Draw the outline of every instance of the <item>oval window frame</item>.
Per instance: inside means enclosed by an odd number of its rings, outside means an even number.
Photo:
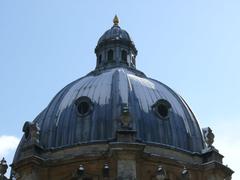
[[[152,107],[154,112],[155,112],[155,113],[160,119],[164,119],[165,120],[170,118],[170,114],[172,106],[171,105],[167,100],[163,99],[160,99],[158,100],[154,103]],[[166,110],[168,111],[166,116],[163,116],[159,111],[159,106],[163,106],[168,109]]]
[[[81,117],[85,117],[89,115],[93,110],[93,104],[90,98],[86,96],[82,96],[78,98],[75,102],[76,111],[78,116]],[[79,110],[79,106],[83,103],[87,103],[89,107],[88,108],[87,112],[83,113],[82,114]]]

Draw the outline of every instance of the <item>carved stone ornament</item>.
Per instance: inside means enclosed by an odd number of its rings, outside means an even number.
[[[127,104],[123,104],[122,109],[122,113],[120,117],[121,128],[124,129],[131,129],[131,120],[132,122],[131,116],[129,112],[129,109]]]
[[[188,170],[187,170],[185,166],[181,173],[182,180],[189,180],[190,179],[190,175]]]
[[[8,167],[6,160],[3,158],[0,162],[0,180],[8,180],[8,178],[4,176],[7,171]]]
[[[110,174],[109,170],[110,171],[109,165],[106,163],[105,162],[103,169],[103,178],[108,178],[109,176],[109,172]]]
[[[202,129],[202,130],[204,138],[205,141],[208,147],[212,147],[212,145],[214,141],[214,137],[215,137],[213,133],[212,132],[211,128],[209,127],[205,128]]]
[[[166,173],[166,172],[162,166],[158,166],[156,174],[156,179],[159,180],[165,180],[167,176]]]
[[[23,130],[25,138],[25,139],[31,143],[37,143],[38,145],[39,141],[40,129],[38,125],[38,123],[34,122],[28,122],[28,121],[24,123]]]
[[[6,160],[3,158],[0,162],[0,177],[4,177],[4,175],[7,171],[8,167]]]

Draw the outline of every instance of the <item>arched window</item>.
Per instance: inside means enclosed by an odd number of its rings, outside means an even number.
[[[135,55],[132,55],[132,62],[135,66],[136,64],[135,57],[136,59]]]
[[[113,61],[113,50],[109,50],[107,54],[108,60],[109,62]]]
[[[128,63],[127,62],[127,52],[124,50],[122,50],[121,53],[121,58],[122,62]]]
[[[98,64],[100,65],[102,62],[102,55],[100,54],[98,58]]]

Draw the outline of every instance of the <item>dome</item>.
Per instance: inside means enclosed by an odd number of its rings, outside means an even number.
[[[131,40],[130,36],[127,31],[123,30],[119,25],[119,21],[117,16],[115,16],[113,21],[114,25],[102,35],[98,41],[97,46],[95,50],[97,53],[97,51],[99,48],[108,44],[121,42],[121,44],[126,44],[126,45],[131,47],[136,53],[137,51],[134,44],[135,43]]]
[[[132,42],[127,32],[120,29],[115,18],[113,27],[105,33],[100,39],[97,47],[109,40],[120,38],[117,43],[118,48],[110,41],[97,52],[97,68],[85,76],[71,83],[62,89],[53,99],[49,104],[36,118],[33,122],[38,124],[39,134],[35,135],[39,138],[38,142],[41,147],[45,149],[53,149],[72,146],[85,143],[110,142],[116,141],[116,137],[119,130],[123,129],[131,131],[135,134],[135,142],[139,142],[147,144],[159,145],[190,152],[200,152],[204,149],[205,145],[198,123],[192,112],[184,100],[170,88],[159,81],[149,78],[142,72],[135,68],[135,54],[131,47],[127,49],[124,43],[126,41]],[[15,161],[23,145],[28,142],[28,135],[32,128],[31,123],[27,122],[23,127],[24,135],[17,151]],[[117,55],[124,51],[128,54],[125,62]],[[98,55],[104,56],[104,53],[107,54],[107,59],[102,58],[103,62],[99,62]],[[109,62],[108,55],[109,51],[115,55]]]
[[[132,41],[128,33],[124,30],[120,28],[121,27],[117,25],[113,25],[111,29],[107,30],[100,38],[98,42],[98,45],[107,41],[122,40],[132,42]]]
[[[40,136],[40,145],[46,148],[56,148],[65,146],[69,146],[80,143],[85,143],[103,141],[114,141],[116,132],[119,126],[119,120],[124,106],[126,106],[132,119],[132,127],[136,132],[136,137],[137,141],[148,143],[153,143],[165,145],[189,151],[198,152],[202,150],[204,145],[198,124],[193,114],[183,99],[167,86],[153,79],[147,77],[141,72],[125,68],[113,68],[97,73],[93,72],[84,77],[77,80],[71,83],[61,90],[53,99],[47,107],[34,121],[38,123],[41,131]],[[169,103],[171,107],[169,111],[169,116],[167,119],[159,117],[155,111],[154,106],[161,98]],[[79,116],[76,102],[83,97],[90,100],[92,109],[87,115]]]
[[[201,131],[197,121],[189,107],[182,97],[166,85],[147,76],[136,68],[136,59],[137,51],[127,32],[118,27],[118,18],[114,17],[114,26],[101,37],[95,50],[96,56],[96,68],[85,76],[72,82],[59,91],[44,110],[31,122],[25,122],[23,129],[24,134],[14,156],[11,177],[18,179],[64,179],[68,180],[83,179],[87,180],[106,179],[130,180],[135,179],[189,179],[190,174],[192,179],[229,179],[233,171],[222,164],[222,156],[212,145],[214,141],[214,135],[209,127],[205,128]],[[219,173],[218,177],[215,172]]]

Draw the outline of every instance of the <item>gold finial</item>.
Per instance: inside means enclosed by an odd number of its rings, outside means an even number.
[[[117,26],[118,26],[119,20],[117,16],[116,14],[113,20],[114,25]]]

